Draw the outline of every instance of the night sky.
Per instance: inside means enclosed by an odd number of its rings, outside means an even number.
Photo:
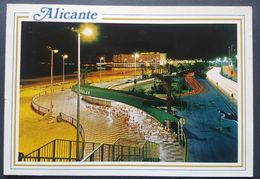
[[[236,47],[237,39],[237,25],[227,24],[169,24],[96,24],[99,29],[99,36],[97,41],[90,43],[81,42],[81,59],[82,63],[97,63],[98,57],[103,56],[109,60],[113,54],[125,53],[144,52],[154,51],[167,53],[167,58],[180,59],[201,58],[205,60],[228,55],[228,47],[232,44]],[[59,55],[65,53],[69,55],[68,61],[76,64],[77,54],[77,34],[71,31],[71,27],[79,27],[79,24],[73,23],[56,23],[34,22],[22,22],[21,65],[21,79],[42,76],[48,76],[50,69],[50,53],[46,46],[51,46],[60,50],[54,57],[55,62],[54,67],[54,74],[61,74],[62,70],[62,57]],[[76,66],[67,66],[66,71],[71,74],[74,71]],[[46,64],[40,63],[45,61]]]

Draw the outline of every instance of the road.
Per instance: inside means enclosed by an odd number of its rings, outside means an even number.
[[[186,120],[185,129],[186,135],[188,139],[189,162],[236,162],[237,158],[237,121],[223,120],[222,123],[219,119],[220,115],[219,110],[221,110],[230,113],[237,114],[236,105],[233,104],[222,94],[205,79],[201,79],[197,81],[204,87],[207,92],[194,95],[186,96],[181,97],[182,100],[186,101],[188,105],[187,109],[182,111],[178,111],[178,115],[183,116]],[[220,126],[224,129],[221,131],[219,130]]]
[[[191,73],[187,73],[185,76],[185,80],[192,89],[193,90],[182,94],[177,95],[179,94],[176,95],[178,96],[183,96],[194,95],[202,93],[205,89],[204,89],[203,85],[194,78],[194,72],[189,72]]]
[[[118,70],[113,70],[95,71],[89,73],[86,77],[86,81],[93,83],[109,82],[115,80],[127,78],[133,78],[135,73],[136,72],[132,69],[116,69]],[[29,87],[33,85],[39,85],[37,86],[44,85],[49,86],[50,84],[50,76],[46,76],[46,77],[33,78],[29,79],[22,79],[20,82],[21,86],[24,87]],[[77,78],[77,74],[68,74],[66,75],[65,76],[65,82],[72,82],[76,83]],[[62,75],[54,75],[53,78],[54,83],[61,83],[62,81]],[[137,75],[140,75],[140,70],[137,70]]]

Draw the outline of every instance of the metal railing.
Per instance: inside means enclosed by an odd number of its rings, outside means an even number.
[[[19,161],[32,162],[69,162],[76,161],[76,141],[67,140],[61,139],[56,139],[39,148],[26,155],[24,155],[21,153],[19,153]],[[100,145],[101,144],[89,142],[79,142],[80,146],[80,153],[81,159],[83,158],[84,154],[89,153],[91,153],[96,147]]]
[[[32,97],[31,104],[32,109],[37,113],[41,115],[43,115],[49,112],[50,110],[50,109],[43,107],[39,105],[34,101],[41,96],[41,93],[37,94],[36,95]]]
[[[33,96],[31,102],[32,109],[36,112],[42,115],[43,115],[49,112],[50,110],[51,109],[41,106],[35,102],[37,98],[40,98],[38,97],[48,94],[52,93],[51,92],[51,90],[46,90],[44,91],[43,91]],[[57,91],[61,91],[63,89],[61,88],[55,88],[52,90],[53,92]]]
[[[39,114],[41,115],[45,115],[50,112],[50,109],[41,106],[36,103],[35,100],[41,96],[52,93],[51,92],[50,90],[48,91],[43,91],[39,93],[32,97],[31,105],[33,110]],[[76,128],[77,126],[77,120],[74,118],[63,113],[60,113],[60,115],[56,117],[58,118],[56,119],[60,119],[66,122],[67,122]],[[85,142],[85,133],[84,129],[80,123],[80,127],[79,129],[81,137],[83,142]],[[53,89],[53,92],[57,91],[61,91],[63,89],[61,88],[55,88],[57,89]]]
[[[183,160],[186,162],[188,159],[188,145],[186,136],[184,132],[183,127],[184,124],[180,125],[180,119],[177,124],[178,124],[177,133],[178,134],[177,137],[177,141],[179,144],[183,149]]]
[[[156,162],[160,161],[159,150],[159,146],[158,144],[147,141],[144,142],[144,144],[138,147],[137,146],[121,145],[117,144],[118,140],[116,143],[112,144],[101,144],[94,150],[85,157],[82,161],[82,162],[103,161],[154,161]]]
[[[112,144],[102,144],[90,142],[80,142],[80,156],[81,156],[80,160],[85,162],[98,161],[155,161],[155,162],[159,161],[159,145],[151,142],[145,141],[141,147],[134,147],[122,145]],[[29,162],[76,162],[76,141],[67,140],[61,139],[56,139],[39,148],[26,155],[19,153],[18,161]]]
[[[77,119],[74,118],[63,113],[59,113],[61,114],[57,117],[61,116],[59,117],[64,121],[69,123],[76,128],[77,128]],[[83,126],[80,124],[79,128],[80,134],[82,138],[82,141],[85,142],[85,132]]]

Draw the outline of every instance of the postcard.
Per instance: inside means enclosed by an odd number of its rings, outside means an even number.
[[[251,7],[225,7],[123,6],[99,6],[48,4],[7,4],[5,78],[4,159],[4,175],[11,175],[118,176],[210,176],[233,177],[253,175],[253,116],[252,11]]]

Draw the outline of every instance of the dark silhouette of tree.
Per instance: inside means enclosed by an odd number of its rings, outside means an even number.
[[[206,62],[195,62],[191,67],[191,71],[194,71],[196,76],[200,77],[201,78],[206,78],[206,73],[208,69],[209,64]]]
[[[81,81],[83,81],[84,86],[86,83],[86,78],[88,74],[94,70],[94,68],[93,67],[90,67],[86,68],[82,68],[80,69],[81,77]]]
[[[165,75],[161,74],[157,74],[154,76],[160,80],[164,90],[166,94],[167,111],[168,113],[172,113],[172,111],[171,107],[173,103],[175,100],[172,94],[172,87],[171,85],[172,81],[172,77],[170,76]]]
[[[154,76],[155,67],[152,65],[150,65],[150,68],[152,72],[152,76]]]
[[[141,67],[141,72],[142,78],[144,78],[144,74],[145,66],[142,62]]]

